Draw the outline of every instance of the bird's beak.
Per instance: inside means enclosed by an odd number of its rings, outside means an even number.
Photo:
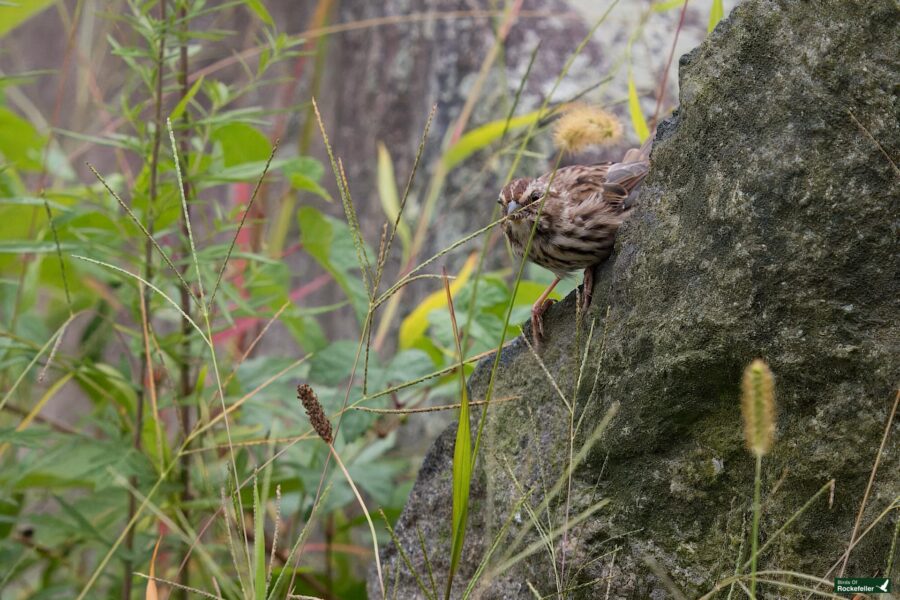
[[[511,215],[518,210],[521,206],[520,204],[514,201],[510,201],[507,207],[506,215],[509,216]]]

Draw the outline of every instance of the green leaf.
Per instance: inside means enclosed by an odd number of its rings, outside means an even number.
[[[711,32],[722,18],[724,13],[722,0],[713,0],[709,18],[708,28],[708,32]]]
[[[182,116],[188,104],[196,94],[203,82],[203,77],[201,76],[181,99],[169,115],[169,119],[174,122]]]
[[[319,161],[309,157],[297,157],[284,165],[282,169],[284,174],[294,189],[311,192],[321,197],[327,201],[331,202],[332,198],[326,189],[321,186],[318,182],[324,174],[324,167]]]
[[[315,181],[304,175],[298,174],[293,174],[288,176],[289,181],[292,187],[297,190],[310,192],[320,197],[329,202],[334,201],[328,191]]]
[[[388,150],[380,141],[377,147],[377,186],[382,207],[389,221],[393,225],[400,212],[400,201],[392,159]],[[404,261],[408,256],[412,239],[410,228],[402,217],[397,223],[397,232],[402,244]]]
[[[364,319],[368,306],[368,297],[359,274],[359,267],[355,246],[348,226],[343,222],[324,215],[313,207],[305,206],[298,209],[298,220],[302,242],[306,251],[315,259],[318,264],[332,276],[351,302],[360,322]]]
[[[9,161],[14,163],[21,168],[31,170],[41,169],[40,151],[45,141],[29,122],[7,109],[0,107],[0,154]]]
[[[13,428],[8,428],[0,429],[0,445],[4,445],[8,444],[16,448],[40,449],[46,446],[48,438],[52,433],[50,429],[45,427],[35,426],[26,430],[18,431]]]
[[[12,30],[23,23],[30,18],[38,14],[52,4],[54,0],[21,0],[12,4],[6,4],[0,7],[0,39]]]
[[[308,352],[314,352],[328,345],[328,340],[323,331],[318,321],[313,317],[302,314],[295,308],[293,311],[289,310],[282,314],[281,321],[288,331],[302,348]]]
[[[76,374],[76,379],[86,393],[97,401],[112,400],[124,410],[132,412],[137,404],[137,395],[136,391],[124,374],[111,365],[103,363],[98,363],[79,370]]]
[[[270,26],[274,26],[274,21],[271,15],[260,0],[244,0],[247,7],[256,14],[259,19]]]
[[[500,139],[506,131],[510,131],[530,125],[547,114],[539,110],[511,119],[502,119],[490,122],[466,133],[451,147],[446,151],[442,159],[443,167],[448,171],[477,151]]]
[[[348,340],[337,340],[314,355],[310,360],[309,381],[329,386],[337,386],[349,376],[357,352],[357,342]]]
[[[628,98],[629,110],[633,126],[640,142],[643,143],[649,136],[649,130],[645,119],[641,110],[640,103],[633,77],[633,74],[629,70],[628,81]]]
[[[18,462],[0,477],[0,486],[7,490],[12,489],[22,490],[30,488],[61,489],[76,487],[86,487],[96,491],[112,487],[117,488],[119,484],[109,475],[109,468],[126,478],[139,473],[138,463],[141,459],[124,443],[112,441],[99,441],[77,436],[71,436],[60,443],[49,448],[45,446],[41,451],[29,454],[24,460]]]
[[[244,165],[248,163],[262,163],[257,170],[260,174],[272,151],[271,145],[265,135],[257,129],[244,123],[234,122],[216,128],[211,137],[221,144],[226,170],[237,165]]]
[[[463,382],[461,389],[461,405],[454,449],[453,466],[453,471],[452,539],[450,573],[447,586],[447,598],[460,559],[465,536],[465,528],[467,517],[470,487],[473,463],[470,425],[469,404],[466,387]]]

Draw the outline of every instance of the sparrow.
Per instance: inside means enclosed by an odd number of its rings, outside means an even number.
[[[505,217],[501,227],[515,255],[521,258],[534,228],[534,233],[527,259],[551,271],[556,277],[533,305],[531,322],[536,346],[543,335],[542,315],[553,303],[548,297],[560,280],[576,270],[584,270],[582,311],[586,311],[591,302],[594,268],[608,259],[613,250],[617,230],[632,211],[639,186],[649,171],[650,140],[643,147],[629,150],[620,162],[567,166],[534,178],[515,179],[502,188],[498,201]]]

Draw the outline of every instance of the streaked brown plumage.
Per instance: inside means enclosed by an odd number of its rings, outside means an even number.
[[[639,149],[629,150],[622,162],[571,166],[558,169],[553,177],[548,173],[534,179],[524,178],[511,181],[501,192],[499,202],[508,219],[503,222],[503,231],[516,255],[522,257],[536,219],[538,222],[527,259],[553,272],[557,278],[535,303],[532,312],[532,322],[535,341],[539,340],[543,330],[541,316],[551,303],[547,298],[560,279],[576,270],[584,269],[585,279],[583,295],[585,309],[589,307],[594,267],[607,259],[612,252],[617,230],[631,212],[637,188],[648,172],[650,143]]]

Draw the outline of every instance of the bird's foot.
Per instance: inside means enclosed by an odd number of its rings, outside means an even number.
[[[584,278],[581,295],[582,302],[581,309],[581,313],[582,315],[586,314],[591,304],[594,278],[594,273],[593,271],[594,267],[589,267],[584,270]]]
[[[533,341],[535,349],[538,349],[544,334],[542,315],[557,301],[549,298],[540,301],[533,306],[531,320]]]

